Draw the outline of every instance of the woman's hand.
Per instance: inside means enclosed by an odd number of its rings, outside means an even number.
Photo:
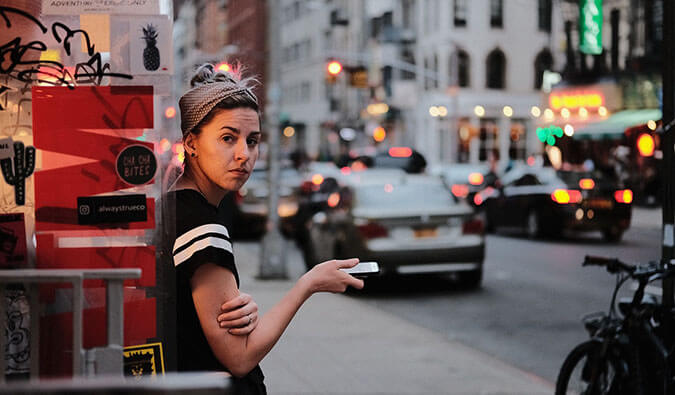
[[[233,335],[247,335],[253,331],[257,326],[258,322],[258,306],[249,294],[242,293],[241,294],[225,303],[221,307],[221,313],[217,318],[221,328],[228,328],[228,332]]]
[[[315,266],[303,276],[308,285],[310,293],[323,292],[342,293],[350,286],[357,289],[361,289],[365,286],[363,280],[354,277],[340,270],[342,268],[352,268],[360,262],[358,258],[344,260],[335,260],[327,261]]]

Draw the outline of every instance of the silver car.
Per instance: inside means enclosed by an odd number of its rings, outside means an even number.
[[[400,275],[456,272],[462,282],[470,286],[479,286],[481,282],[485,250],[483,222],[465,202],[457,202],[439,177],[398,173],[378,174],[373,169],[341,180],[350,186],[343,191],[334,207],[315,214],[310,225],[310,243],[314,264],[335,257],[342,258],[357,257],[364,261],[375,261],[379,263],[383,275]]]

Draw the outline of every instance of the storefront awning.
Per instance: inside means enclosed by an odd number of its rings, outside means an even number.
[[[594,140],[618,138],[622,136],[627,128],[646,123],[651,120],[656,121],[660,120],[662,116],[661,110],[657,109],[641,109],[639,110],[626,110],[615,113],[610,116],[605,120],[588,124],[576,129],[574,135],[574,139],[590,139]]]

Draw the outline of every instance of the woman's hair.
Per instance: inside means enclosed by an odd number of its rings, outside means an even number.
[[[200,133],[202,126],[210,122],[220,110],[239,108],[249,108],[257,112],[260,118],[260,107],[257,99],[252,90],[257,83],[256,79],[252,77],[242,78],[243,67],[239,65],[234,66],[231,72],[216,70],[212,64],[207,63],[200,66],[190,80],[191,89],[180,98],[179,103],[181,114],[181,127],[184,138],[191,132],[195,134]]]

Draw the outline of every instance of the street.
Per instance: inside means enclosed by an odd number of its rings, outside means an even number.
[[[452,278],[403,278],[383,284],[371,284],[365,292],[351,292],[347,296],[442,335],[449,341],[456,341],[551,382],[555,381],[560,366],[567,353],[587,336],[580,319],[584,314],[607,309],[615,279],[599,267],[581,268],[584,255],[616,256],[629,263],[659,259],[660,253],[659,210],[634,210],[633,224],[619,244],[605,243],[597,233],[570,236],[557,240],[530,240],[519,235],[491,234],[486,239],[487,251],[484,282],[480,290],[467,290],[455,283]],[[300,253],[293,246],[288,253],[289,276],[297,278],[303,271]],[[257,243],[239,243],[249,249],[257,249]],[[638,218],[647,213],[649,218]]]

